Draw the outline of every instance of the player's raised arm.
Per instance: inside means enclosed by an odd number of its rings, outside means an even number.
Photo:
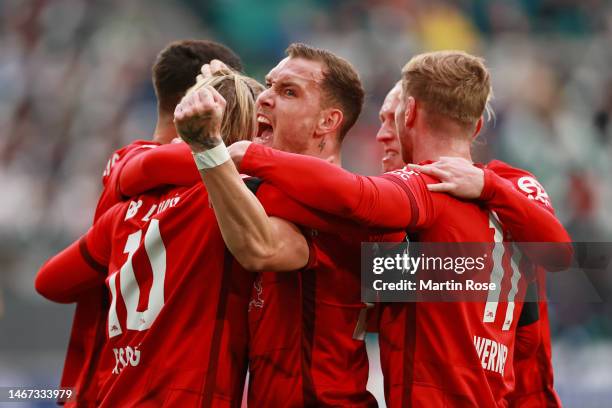
[[[200,175],[193,161],[190,148],[184,143],[171,143],[154,148],[140,154],[125,164],[121,171],[119,179],[119,189],[122,194],[129,197],[137,195],[156,187],[164,185],[190,186],[200,181]]]
[[[415,172],[407,170],[398,170],[379,177],[367,177],[354,174],[317,158],[283,152],[252,143],[240,142],[229,147],[233,160],[239,163],[241,171],[261,178],[278,187],[293,198],[309,206],[328,213],[360,222],[372,227],[395,229],[402,229],[421,226],[432,216],[432,200],[424,180]]]
[[[203,181],[206,185],[224,240],[235,258],[245,267],[252,270],[293,270],[301,268],[307,264],[309,256],[309,248],[305,238],[295,226],[281,219],[268,217],[264,209],[257,199],[244,183],[230,159],[221,136],[221,123],[226,105],[225,99],[211,86],[203,86],[197,90],[188,94],[177,107],[175,114],[175,121],[179,134],[191,147]]]

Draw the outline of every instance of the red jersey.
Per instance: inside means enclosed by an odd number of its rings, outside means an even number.
[[[251,327],[250,374],[248,403],[253,406],[313,407],[325,406],[377,407],[376,401],[367,388],[369,365],[364,341],[368,308],[360,299],[360,242],[376,240],[397,241],[404,237],[404,233],[389,234],[385,236],[370,236],[356,225],[355,232],[343,234],[325,232],[314,229],[305,229],[304,233],[310,236],[315,262],[298,273],[260,273],[250,306],[249,321]]]
[[[143,140],[136,140],[130,144],[114,152],[109,159],[103,172],[102,179],[103,189],[99,198],[94,217],[94,222],[98,220],[104,213],[114,205],[127,199],[129,196],[122,192],[119,185],[119,182],[122,170],[129,161],[134,156],[153,148],[160,146],[160,143]]]
[[[547,302],[543,301],[539,303],[539,317],[537,322],[533,323],[539,325],[540,342],[536,346],[535,352],[531,353],[528,358],[515,360],[514,367],[516,380],[514,389],[508,398],[511,407],[543,407],[552,408],[561,406],[561,402],[553,387],[554,379],[552,363],[552,356],[550,330]],[[544,189],[531,173],[513,167],[503,162],[495,160],[488,164],[487,168],[513,183],[514,187],[525,195],[536,204],[554,214],[554,210],[547,194]],[[546,277],[545,273],[537,273],[537,282],[539,293],[545,297]]]
[[[506,406],[505,398],[513,384],[512,356],[515,328],[521,304],[512,303],[519,290],[520,275],[512,265],[512,253],[504,251],[496,257],[498,272],[491,275],[501,283],[506,280],[506,285],[488,303],[447,303],[395,304],[384,310],[380,325],[381,358],[385,375],[387,400],[390,406],[430,406],[436,402],[458,406]],[[425,183],[434,181],[406,169],[389,173],[382,177],[363,177],[355,175],[313,158],[274,151],[258,145],[252,145],[242,160],[241,169],[276,184],[293,197],[315,208],[357,220],[371,226],[405,228],[417,233],[419,242],[483,242],[502,241],[503,235],[500,224],[495,226],[485,208],[440,194],[428,194]],[[531,204],[528,199],[511,188],[491,188],[505,182],[488,170],[484,192],[515,240],[548,242],[569,240],[562,226],[546,212]],[[543,224],[541,229],[533,225],[536,221]],[[518,206],[521,210],[519,215],[513,214]],[[568,260],[572,253],[564,253]],[[505,295],[508,303],[502,303]]]
[[[108,296],[98,286],[80,294],[77,303],[60,386],[75,388],[76,398],[65,404],[70,407],[78,403],[79,406],[94,406],[98,391],[93,379],[100,351],[104,342],[104,324],[107,318],[102,311],[108,308]],[[129,159],[135,155],[160,144],[152,141],[138,140],[112,153],[107,163],[102,176],[103,189],[99,198],[94,217],[94,222],[101,217],[103,213],[117,203],[123,201],[126,197],[121,194],[118,187],[119,176],[122,168]]]
[[[257,196],[268,213],[308,227],[303,230],[311,241],[311,260],[308,267],[296,273],[261,273],[253,289],[253,296],[249,305],[250,342],[249,351],[249,404],[255,406],[371,406],[376,406],[376,401],[366,389],[368,378],[368,362],[363,336],[366,308],[360,299],[359,257],[354,255],[360,250],[360,242],[367,239],[362,227],[324,214],[322,219],[307,213],[272,186],[264,184],[259,187]],[[122,191],[136,192],[143,185],[142,174],[164,183],[193,183],[200,179],[187,145],[166,145],[140,156],[125,167],[121,181]],[[155,171],[163,164],[182,169],[177,175]],[[401,239],[403,234],[396,235],[392,239]]]
[[[95,376],[99,390],[96,404],[103,407],[132,406],[239,406],[246,372],[248,335],[247,308],[254,275],[239,267],[225,248],[213,211],[208,207],[208,197],[203,186],[160,190],[136,197],[129,202],[118,204],[105,213],[83,238],[78,252],[60,254],[56,258],[75,256],[87,261],[93,270],[109,271],[100,278],[105,280],[111,299],[105,327],[106,338]],[[40,273],[52,275],[58,260],[52,259]]]

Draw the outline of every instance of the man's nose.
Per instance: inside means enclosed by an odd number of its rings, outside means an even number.
[[[273,94],[272,90],[269,88],[263,91],[258,97],[256,102],[258,106],[274,107],[273,106],[274,102],[273,101],[272,93]]]

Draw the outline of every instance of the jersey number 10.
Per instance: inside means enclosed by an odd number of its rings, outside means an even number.
[[[142,231],[140,230],[128,236],[124,251],[129,257],[119,270],[110,275],[108,283],[111,294],[111,303],[108,318],[108,329],[109,339],[123,333],[122,327],[131,330],[143,331],[148,329],[160,312],[164,304],[164,287],[166,268],[166,250],[160,234],[159,220],[152,218],[144,238],[144,245],[153,273],[152,283],[148,299],[147,309],[143,311],[137,311],[140,297],[140,289],[136,279],[132,262],[132,257],[141,244]],[[119,288],[127,310],[127,318],[124,327],[119,321],[117,313],[117,286],[115,281],[119,278]]]

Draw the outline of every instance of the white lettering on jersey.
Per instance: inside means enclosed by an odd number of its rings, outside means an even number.
[[[406,168],[402,168],[402,169],[391,171],[385,174],[393,174],[398,176],[402,179],[404,180],[408,180],[411,176],[416,175],[420,174],[419,173],[413,170],[409,170]]]
[[[124,221],[129,219],[135,216],[138,212],[143,203],[141,199],[136,202],[137,201],[131,201],[125,216]]]
[[[113,167],[120,158],[119,154],[115,153],[114,153],[110,159],[108,161],[106,165],[103,173],[103,177],[109,176]]]
[[[153,204],[147,213],[141,220],[145,222],[146,222],[150,221],[150,217],[152,216],[156,208],[157,208],[157,204]]]
[[[123,369],[129,365],[135,367],[139,365],[141,353],[137,346],[134,348],[127,346],[128,347],[117,348],[113,348],[113,351],[116,361],[115,367],[112,371],[113,374],[119,374]]]
[[[517,183],[519,189],[526,193],[527,193],[527,197],[531,200],[539,201],[549,207],[552,207],[548,195],[540,183],[533,177],[526,176],[520,178]]]
[[[169,208],[175,207],[180,201],[180,197],[179,196],[175,196],[175,197],[167,199],[159,203],[156,214],[159,214]]]
[[[478,336],[474,336],[474,345],[481,362],[483,369],[501,374],[503,377],[508,351],[508,347],[505,345],[487,338],[483,338]]]

